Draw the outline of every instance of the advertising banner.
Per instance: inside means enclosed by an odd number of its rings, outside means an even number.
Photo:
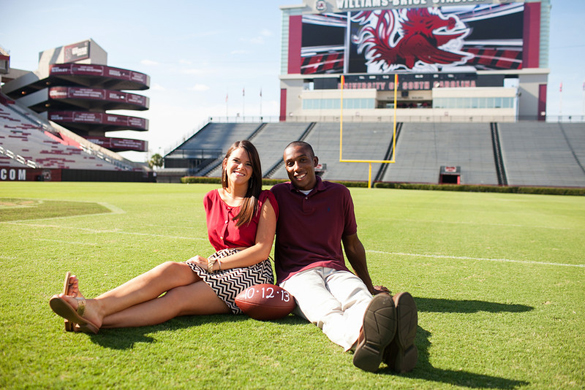
[[[137,117],[92,112],[72,111],[55,111],[48,114],[49,120],[59,123],[67,122],[68,123],[83,123],[101,125],[110,125],[128,129],[141,130],[148,130],[148,123],[146,119]]]
[[[53,76],[65,75],[72,76],[70,75],[89,76],[99,76],[116,79],[132,81],[137,83],[146,84],[148,80],[148,76],[146,74],[129,70],[101,65],[68,63],[66,64],[55,64],[50,67],[50,75]]]
[[[141,140],[131,139],[115,138],[103,137],[89,136],[85,138],[90,141],[107,149],[115,151],[147,151],[147,141]]]
[[[0,168],[0,181],[61,181],[61,169],[47,169],[15,168]]]
[[[85,41],[69,45],[64,47],[64,62],[68,63],[69,62],[73,62],[83,60],[89,58],[89,46],[90,40]]]
[[[148,105],[148,100],[145,96],[129,93],[95,88],[73,87],[53,87],[49,89],[49,97],[52,99],[84,99],[97,100],[125,104],[129,104],[134,106],[147,107]]]

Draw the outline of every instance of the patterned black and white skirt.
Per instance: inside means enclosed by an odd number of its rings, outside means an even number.
[[[205,283],[209,285],[219,298],[229,307],[233,314],[241,314],[242,312],[235,303],[235,297],[242,291],[256,284],[274,284],[274,280],[272,268],[270,260],[268,259],[249,267],[239,268],[234,268],[210,273],[205,269],[195,264],[188,263],[191,268]],[[210,256],[209,259],[216,258],[222,259],[238,252],[238,249],[223,249]]]

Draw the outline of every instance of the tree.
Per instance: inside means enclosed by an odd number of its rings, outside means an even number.
[[[163,166],[163,158],[160,154],[156,153],[157,154],[152,155],[149,161],[148,162],[149,167],[152,168],[157,167],[159,168]]]

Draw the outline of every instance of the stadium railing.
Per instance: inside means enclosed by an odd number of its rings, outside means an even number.
[[[422,112],[416,116],[411,112],[407,115],[402,115],[398,114],[397,121],[402,122],[453,122],[457,123],[476,122],[484,123],[495,122],[516,122],[523,121],[556,122],[581,123],[585,122],[585,115],[547,115],[544,119],[536,116],[514,116],[480,115],[448,115],[438,116],[426,114]],[[280,121],[280,117],[276,116],[248,116],[244,117],[230,116],[209,117],[208,120],[195,131],[185,135],[184,139],[188,139],[207,123],[271,123]],[[285,122],[339,122],[341,116],[335,115],[288,115]],[[393,116],[385,115],[348,115],[343,117],[344,122],[393,122]]]

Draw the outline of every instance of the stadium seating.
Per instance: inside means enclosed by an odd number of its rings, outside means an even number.
[[[585,187],[585,171],[583,165],[585,161],[585,134],[582,124],[518,122],[520,123],[505,123],[499,124],[502,152],[507,174],[509,185],[528,186],[548,186],[563,187],[570,186]]]
[[[111,170],[116,171],[125,170],[124,166],[99,153],[84,147],[53,129],[49,123],[42,121],[27,110],[22,108],[17,105],[4,100],[5,104],[0,104],[0,166],[7,167],[20,167],[60,169],[99,170]]]
[[[193,173],[200,176],[204,176],[209,175],[211,171],[215,169],[221,161],[226,151],[233,142],[251,137],[254,133],[261,125],[260,123],[244,123],[240,124],[232,123],[209,123],[200,130],[192,137],[187,140],[173,151],[165,156],[166,160],[189,155],[189,153],[197,153],[201,151],[210,151],[214,159],[199,170]],[[221,174],[213,174],[210,176],[218,176]]]
[[[339,162],[340,158],[340,127],[339,123],[317,123],[308,135],[305,141],[311,144],[321,164],[325,163],[326,167],[322,177],[329,180],[368,180],[369,163],[355,163]],[[343,125],[343,160],[384,160],[385,154],[392,139],[392,124],[386,123],[348,123]],[[284,166],[273,174],[271,178],[288,178]],[[372,167],[372,176],[379,169],[380,164],[374,163]]]
[[[268,123],[252,140],[260,155],[264,177],[278,164],[281,163],[284,149],[291,141],[299,139],[309,127],[311,123]]]
[[[438,183],[440,166],[459,166],[461,170],[461,184],[473,184],[498,185],[489,123],[474,124],[454,123],[404,123],[397,142],[396,163],[390,165],[381,181],[402,182]]]
[[[30,123],[24,123],[5,106],[0,103],[0,167],[12,167],[17,168],[30,167],[35,168],[37,166],[30,156],[30,149],[27,147],[23,147],[22,142],[26,143],[30,135],[38,130],[37,126]],[[17,145],[20,144],[20,147],[11,147],[11,145]]]
[[[395,161],[382,171],[382,164],[372,163],[372,181],[380,171],[379,181],[417,183],[439,183],[440,166],[460,166],[460,184],[585,187],[585,133],[583,124],[528,122],[492,124],[488,123],[408,123],[399,124]],[[340,162],[339,150],[340,128],[339,123],[290,123],[283,122],[263,124],[222,124],[210,123],[167,156],[178,155],[186,150],[213,150],[220,155],[211,168],[188,173],[192,175],[219,177],[221,171],[218,165],[230,144],[237,139],[252,139],[261,156],[264,177],[286,179],[287,175],[282,162],[282,150],[291,141],[303,139],[311,144],[320,160],[326,167],[322,177],[331,180],[368,181],[368,164]],[[356,123],[344,123],[343,130],[343,160],[385,160],[392,144],[393,123]],[[501,155],[501,163],[497,167],[496,158]],[[494,142],[495,133],[499,142]],[[507,182],[502,182],[502,177],[507,178]]]

